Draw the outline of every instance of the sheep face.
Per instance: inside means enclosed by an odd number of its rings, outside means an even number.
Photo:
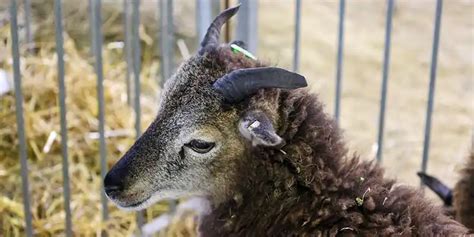
[[[195,57],[183,65],[174,76],[166,84],[162,95],[157,118],[115,166],[110,170],[105,179],[105,189],[109,198],[120,207],[127,209],[141,209],[158,200],[176,198],[189,195],[201,195],[208,196],[217,201],[223,198],[230,188],[236,167],[241,162],[246,144],[252,144],[256,145],[263,142],[267,145],[275,145],[281,141],[274,131],[270,121],[261,113],[243,113],[243,108],[239,109],[235,106],[226,106],[222,101],[222,96],[212,88],[212,82],[225,74],[225,67],[216,66],[205,57]],[[252,126],[254,133],[244,128]],[[256,123],[253,116],[261,120]]]
[[[168,80],[162,92],[157,118],[129,150],[108,173],[104,181],[104,188],[108,197],[120,207],[127,209],[141,209],[158,200],[175,198],[191,195],[208,196],[215,204],[228,199],[232,194],[230,190],[237,183],[239,166],[247,167],[250,160],[245,153],[249,146],[279,146],[284,141],[276,133],[273,126],[277,121],[277,113],[278,101],[274,99],[263,99],[260,106],[249,106],[248,100],[259,90],[266,88],[279,88],[292,89],[307,86],[303,76],[279,68],[265,67],[258,61],[232,51],[229,45],[219,45],[218,40],[221,25],[238,11],[238,7],[226,10],[216,17],[203,40],[198,54],[182,64],[174,76]]]

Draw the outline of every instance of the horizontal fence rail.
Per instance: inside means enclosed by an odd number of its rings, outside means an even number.
[[[135,119],[135,135],[137,140],[142,134],[140,97],[141,93],[140,78],[141,67],[140,20],[140,0],[123,0],[123,24],[124,60],[126,64],[125,80],[127,99],[126,103],[134,109]],[[12,41],[11,47],[12,53],[16,119],[19,147],[19,158],[21,166],[20,175],[21,175],[26,236],[33,236],[32,213],[30,203],[27,148],[24,117],[23,111],[22,78],[20,70],[20,51],[19,47],[17,13],[17,0],[10,0],[11,35]],[[71,217],[71,196],[69,176],[69,167],[67,118],[64,52],[62,0],[54,0],[55,37],[57,58],[58,86],[59,91],[58,95],[61,137],[62,168],[65,217],[65,236],[73,236],[73,221]],[[97,82],[97,94],[100,172],[102,180],[108,171],[105,131],[104,78],[102,55],[103,41],[101,7],[101,0],[89,0],[90,31],[91,51]],[[174,62],[175,47],[176,43],[173,15],[173,0],[158,0],[159,30],[156,37],[159,41],[158,47],[161,79],[158,83],[162,86],[166,79],[170,78],[175,67]],[[426,171],[429,159],[430,141],[438,58],[443,0],[437,0],[434,21],[434,26],[426,114],[421,170]],[[386,0],[385,30],[380,99],[380,109],[378,117],[377,144],[377,161],[382,161],[383,153],[384,131],[389,77],[393,13],[395,5],[395,0]],[[258,45],[258,1],[246,0],[241,0],[241,8],[237,16],[236,38],[247,43],[250,52],[256,52]],[[342,89],[344,50],[344,28],[346,5],[346,0],[340,0],[338,7],[337,42],[337,53],[335,79],[335,101],[334,116],[338,124],[340,120],[341,94]],[[196,0],[196,30],[199,40],[203,37],[208,27],[216,13],[215,9],[221,8],[220,2],[216,0]],[[300,71],[302,0],[295,0],[295,22],[293,48],[293,63],[292,67],[294,71]],[[31,29],[31,0],[24,0],[26,43],[29,50],[34,44]],[[101,217],[104,222],[110,218],[107,207],[108,201],[104,193],[101,189]],[[137,223],[140,228],[145,223],[144,212],[137,212]],[[175,202],[170,202],[171,209],[175,207]],[[228,6],[230,1],[225,1],[224,6]],[[231,34],[227,27],[226,35]]]

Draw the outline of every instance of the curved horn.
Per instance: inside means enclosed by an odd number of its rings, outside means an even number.
[[[453,193],[452,195],[452,190],[436,178],[427,174],[422,172],[418,172],[417,174],[420,178],[423,184],[427,185],[430,189],[438,195],[443,201],[445,206],[452,206],[452,199]]]
[[[235,7],[227,9],[219,14],[214,20],[209,27],[206,34],[201,42],[200,46],[201,46],[198,52],[199,55],[201,55],[205,52],[206,48],[216,46],[219,44],[220,32],[221,29],[223,24],[228,21],[231,17],[235,15],[239,9],[240,5],[240,4]]]
[[[262,67],[260,68],[254,68],[238,69],[218,79],[213,85],[214,88],[221,92],[224,96],[226,101],[230,103],[235,103],[240,101],[255,93],[260,89],[267,88],[275,88],[294,89],[308,86],[304,76],[283,69],[274,67]]]

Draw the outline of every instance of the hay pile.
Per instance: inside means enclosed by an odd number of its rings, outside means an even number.
[[[64,233],[65,214],[63,204],[62,174],[60,140],[58,135],[47,149],[48,138],[60,133],[57,80],[57,67],[54,40],[36,41],[37,52],[33,55],[28,55],[22,47],[20,55],[27,55],[21,58],[22,86],[24,97],[23,104],[29,163],[30,197],[32,209],[34,234],[38,236],[53,236]],[[96,77],[87,50],[78,50],[77,44],[65,33],[65,68],[66,72],[68,140],[71,187],[71,205],[73,225],[73,232],[82,236],[99,235],[103,230],[111,236],[131,236],[136,229],[135,213],[119,210],[109,202],[110,219],[105,223],[101,223],[101,214],[100,197],[101,193],[100,164],[98,153],[98,140],[93,138],[98,126],[97,114]],[[21,236],[24,232],[24,217],[22,199],[18,143],[13,91],[0,96],[0,180],[0,227],[2,236]],[[133,108],[126,105],[125,82],[125,66],[121,49],[112,49],[104,45],[103,57],[104,61],[104,82],[106,131],[120,131],[120,136],[106,138],[108,162],[110,168],[135,140]],[[141,74],[142,86],[142,128],[146,128],[156,114],[158,88],[154,77],[160,66],[155,60],[144,61]],[[12,73],[10,29],[10,25],[0,26],[0,69]],[[166,204],[158,204],[145,211],[147,221],[169,210]],[[184,225],[190,225],[187,220]]]

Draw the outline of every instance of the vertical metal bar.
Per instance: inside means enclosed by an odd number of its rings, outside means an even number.
[[[221,12],[221,0],[211,0],[211,20]]]
[[[34,46],[32,34],[31,29],[31,0],[24,0],[24,13],[25,27],[26,39],[28,51],[30,51],[32,50]]]
[[[32,236],[32,217],[30,205],[29,192],[28,170],[27,153],[25,130],[22,105],[23,101],[23,97],[21,87],[20,61],[18,37],[17,9],[16,0],[11,0],[10,10],[11,24],[12,47],[13,65],[14,75],[15,101],[16,119],[19,144],[19,154],[21,169],[22,188],[25,220],[25,232],[28,237]]]
[[[295,19],[295,23],[294,48],[293,67],[293,71],[297,72],[299,71],[300,59],[300,38],[301,18],[301,0],[296,0]]]
[[[430,75],[429,89],[425,128],[424,136],[423,157],[421,167],[421,171],[426,172],[429,155],[431,128],[432,117],[434,101],[435,86],[437,69],[437,63],[440,33],[441,24],[442,10],[443,0],[437,0],[435,21],[433,37],[432,54],[431,60]],[[423,183],[420,184],[423,186]]]
[[[225,25],[225,29],[224,38],[225,42],[229,42],[231,38],[231,23],[229,20]],[[230,6],[230,0],[224,0],[224,9],[228,9]]]
[[[345,7],[345,0],[340,0],[339,9],[339,14],[338,37],[338,47],[337,58],[336,81],[335,104],[335,118],[337,123],[339,123],[340,115],[341,87],[342,89],[342,78],[343,56],[344,34],[344,29]]]
[[[211,0],[196,0],[196,25],[198,40],[198,45],[206,33],[207,29],[211,23],[212,19],[212,15],[211,13],[212,9]]]
[[[382,162],[383,140],[384,132],[385,114],[386,102],[388,82],[388,77],[390,61],[391,38],[392,26],[392,20],[394,0],[387,0],[387,4],[385,38],[384,59],[383,66],[383,70],[381,92],[381,97],[379,118],[378,131],[377,154],[376,153],[377,161]]]
[[[58,81],[59,95],[60,115],[61,137],[62,160],[63,182],[64,202],[64,206],[66,218],[66,224],[65,228],[66,236],[72,236],[72,226],[70,204],[70,188],[69,184],[68,149],[67,145],[68,141],[67,130],[66,109],[66,105],[65,101],[66,97],[65,85],[64,76],[65,75],[64,64],[63,32],[62,11],[61,0],[55,0],[54,6],[55,18],[55,28],[56,46],[56,50],[58,58],[57,65],[58,63]]]
[[[124,14],[123,12],[124,24],[124,53],[126,64],[126,77],[125,75],[126,86],[127,104],[131,106],[132,104],[131,87],[130,76],[132,69],[131,47],[130,32],[131,26],[130,17],[130,13],[129,0],[123,0],[123,8]]]
[[[240,0],[241,6],[237,18],[238,16],[237,32],[236,39],[245,42],[249,51],[253,53],[257,53],[258,39],[258,0]]]
[[[95,55],[96,51],[95,46],[95,39],[96,31],[95,33],[96,28],[94,26],[95,22],[94,5],[94,0],[88,0],[89,12],[90,17],[89,22],[90,28],[91,46],[91,50],[90,54],[94,59],[95,61]]]
[[[140,4],[140,0],[135,0],[132,4],[132,33],[133,55],[133,64],[134,86],[134,102],[135,118],[135,122],[136,140],[141,136],[141,111],[140,100],[141,90],[140,81],[141,59],[141,49],[139,32],[140,20],[140,10],[139,12]],[[141,228],[144,223],[144,212],[140,211],[136,213],[136,218],[139,231],[141,234]]]
[[[160,85],[163,86],[166,80],[172,75],[172,71],[174,67],[174,43],[173,8],[173,0],[159,0],[160,17],[160,21],[161,35],[159,36],[160,40],[160,50],[161,70],[162,80],[160,81]],[[172,213],[175,209],[176,205],[176,201],[170,201],[169,204]]]
[[[101,4],[101,0],[92,0],[93,4],[93,17],[94,23],[92,27],[96,29],[93,30],[95,36],[93,41],[95,52],[95,68],[97,76],[97,86],[98,108],[98,118],[99,126],[98,124],[99,140],[99,148],[101,168],[101,176],[104,180],[107,171],[106,152],[106,146],[104,133],[105,121],[104,97],[103,80],[102,48],[103,40],[102,31]],[[101,191],[102,217],[104,221],[108,219],[107,199],[105,195],[105,192]]]
[[[163,86],[165,81],[172,75],[172,71],[174,67],[174,46],[173,13],[173,9],[172,0],[159,0],[160,16],[160,26],[161,30],[160,45],[160,50],[161,70],[162,80],[160,81],[160,85]]]

